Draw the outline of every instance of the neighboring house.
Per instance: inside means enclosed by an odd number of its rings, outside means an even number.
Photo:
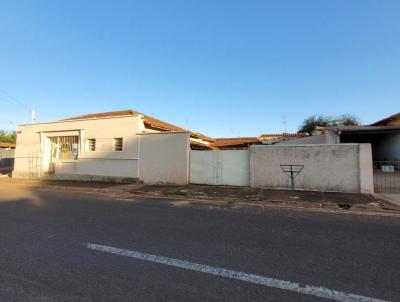
[[[260,141],[264,144],[272,145],[273,144],[281,144],[293,142],[297,142],[301,139],[307,138],[310,136],[306,133],[282,133],[278,134],[262,134],[259,138]]]
[[[17,144],[5,142],[0,142],[0,149],[15,149],[16,145]]]
[[[6,142],[0,142],[0,174],[7,174],[12,171],[12,169],[14,162],[15,144]]]
[[[340,143],[371,143],[373,156],[374,161],[400,161],[400,113],[397,113],[369,125],[356,126],[326,127],[324,130],[324,135],[329,136],[333,142]]]
[[[219,138],[213,139],[215,140],[209,144],[216,149],[227,150],[233,150],[248,149],[249,146],[255,144],[261,144],[261,141],[256,137],[240,137],[236,138]]]
[[[59,179],[131,181],[143,181],[149,183],[172,183],[183,184],[188,183],[189,171],[189,149],[214,149],[209,143],[213,140],[201,134],[192,132],[132,110],[118,111],[82,115],[54,122],[31,124],[18,126],[16,156],[13,177],[49,177]]]
[[[280,134],[263,134],[258,137],[249,137],[227,138],[217,138],[210,142],[211,146],[217,149],[227,150],[244,149],[248,149],[250,145],[269,144],[274,144],[281,143],[293,140],[297,140],[309,136],[305,133],[282,133]]]

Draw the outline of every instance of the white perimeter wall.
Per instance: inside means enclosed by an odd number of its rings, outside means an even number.
[[[190,139],[188,132],[163,132],[157,133],[139,134],[139,178],[145,182],[151,184],[158,183],[187,184],[189,179],[189,161]]]
[[[290,178],[281,169],[280,164],[295,164],[304,165],[304,170],[295,178],[295,185],[296,189],[312,190],[373,193],[373,184],[371,147],[370,144],[361,144],[363,146],[361,152],[359,144],[335,144],[333,145],[295,145],[287,146],[283,145],[267,146],[258,145],[250,147],[250,182],[252,187],[281,188],[290,188]]]
[[[249,150],[229,150],[207,151],[200,151],[192,150],[190,153],[190,182],[194,184],[224,185],[241,186],[250,186],[249,158]]]

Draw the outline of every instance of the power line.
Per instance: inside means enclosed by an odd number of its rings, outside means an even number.
[[[13,96],[8,93],[8,92],[3,89],[0,88],[0,92],[1,92],[5,95],[16,104],[17,104],[23,107],[28,110],[31,110],[31,108],[26,105],[22,102]]]
[[[30,113],[31,117],[31,123],[35,123],[36,119],[36,112],[34,108],[31,108],[13,96],[3,89],[0,88],[0,92],[1,92],[10,99],[5,99],[11,103],[17,104],[17,105],[21,106]]]

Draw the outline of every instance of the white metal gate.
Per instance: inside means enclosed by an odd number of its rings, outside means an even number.
[[[400,193],[400,161],[374,161],[374,186],[375,192],[394,193]]]
[[[190,153],[190,183],[195,184],[221,185],[242,186],[249,186],[250,182],[249,161],[249,150],[230,150],[204,151],[192,150]]]

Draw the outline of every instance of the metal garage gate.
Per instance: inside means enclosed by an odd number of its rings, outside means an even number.
[[[204,151],[192,150],[190,153],[190,183],[195,184],[221,185],[242,186],[249,186],[250,182],[249,161],[249,150],[230,150]]]
[[[400,193],[400,161],[374,161],[374,186],[375,192],[396,193]]]

